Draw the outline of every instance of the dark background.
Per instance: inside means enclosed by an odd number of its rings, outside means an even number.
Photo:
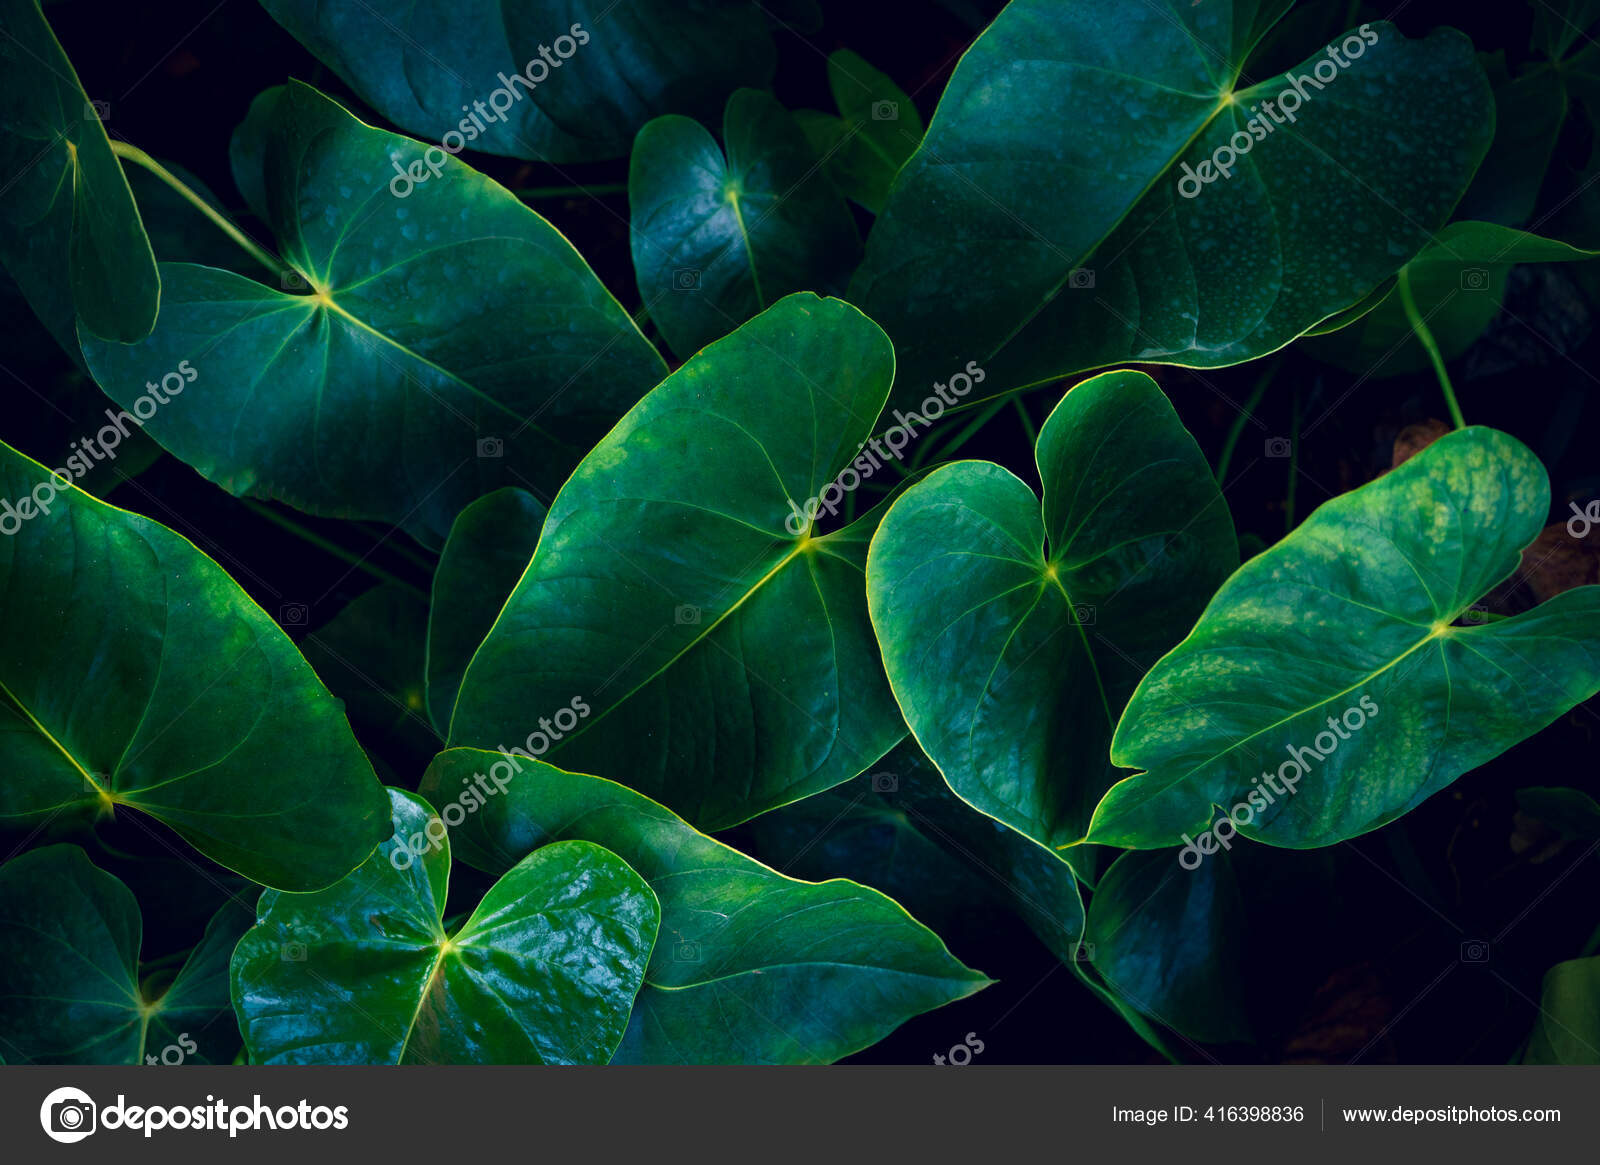
[[[1600,873],[1591,851],[1516,815],[1515,790],[1532,785],[1571,785],[1600,794],[1594,757],[1599,718],[1590,702],[1382,831],[1313,855],[1252,854],[1264,888],[1245,938],[1244,989],[1262,1026],[1260,1046],[1185,1050],[1194,1059],[1445,1063],[1506,1061],[1527,1033],[1545,969],[1580,953],[1599,920]],[[425,594],[431,555],[404,535],[373,524],[328,521],[237,501],[165,455],[131,481],[99,483],[101,495],[178,530],[215,558],[297,639],[343,699],[385,780],[414,786],[435,744],[414,705],[421,644],[405,641],[415,622],[394,625],[386,650],[369,657],[331,622],[384,573]],[[314,83],[372,123],[384,124],[250,0],[166,0],[159,4],[66,0],[47,11],[90,96],[108,102],[110,132],[198,176],[245,227],[270,248],[273,241],[244,212],[227,167],[227,142],[255,94],[292,76]],[[1248,555],[1272,543],[1325,499],[1370,480],[1389,467],[1396,436],[1406,426],[1448,416],[1432,374],[1360,377],[1319,362],[1296,346],[1269,360],[1201,374],[1152,368],[1213,463],[1264,373],[1272,376],[1230,462],[1225,491]],[[1516,268],[1503,315],[1473,350],[1450,365],[1465,417],[1512,432],[1542,457],[1551,475],[1557,510],[1597,492],[1595,282],[1584,266]],[[974,1062],[1143,1062],[1155,1055],[995,900],[940,928],[959,957],[1000,981],[981,994],[913,1021],[858,1060],[925,1063],[974,1032],[986,1047]],[[952,67],[998,2],[825,2],[820,32],[778,32],[777,93],[789,107],[829,108],[824,55],[847,46],[890,75],[929,117]],[[153,822],[120,819],[98,830],[94,859],[128,881],[146,907],[146,959],[190,945],[225,894],[253,895],[241,880],[204,862]],[[6,441],[53,465],[105,403],[14,297],[0,299],[7,314],[0,358]],[[629,259],[625,194],[547,198],[533,204],[570,238],[627,308],[639,307]],[[1531,7],[1414,2],[1393,18],[1409,36],[1449,23],[1515,62],[1526,56]],[[625,183],[627,161],[555,168],[469,153],[466,160],[514,188]],[[1302,60],[1336,32],[1389,11],[1343,1],[1301,5],[1304,29],[1277,68]],[[961,453],[991,458],[1038,484],[1020,423],[1003,411]],[[1579,169],[1588,161],[1593,128],[1576,116],[1559,148],[1557,170]],[[224,255],[232,246],[194,214],[175,228]],[[1025,405],[1038,425],[1066,384],[1029,392]],[[342,555],[309,542],[263,513],[280,515],[344,550]],[[464,899],[482,886],[458,863],[455,893]],[[1293,437],[1293,458],[1267,457],[1268,439]],[[132,472],[142,461],[125,446],[116,469]],[[414,621],[418,600],[397,599],[395,609]],[[1498,600],[1512,610],[1530,601],[1512,593]]]

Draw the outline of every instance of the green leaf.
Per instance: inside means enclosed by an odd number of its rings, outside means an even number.
[[[1538,1015],[1521,1059],[1524,1064],[1555,1065],[1600,1065],[1600,956],[1558,962],[1544,977]]]
[[[1579,250],[1561,242],[1491,223],[1462,221],[1448,224],[1426,248],[1403,268],[1419,312],[1447,360],[1459,355],[1480,337],[1500,311],[1508,272],[1516,263],[1581,261],[1595,257],[1596,252]],[[1416,338],[1392,280],[1381,297],[1367,301],[1358,321],[1328,337],[1307,344],[1313,354],[1340,367],[1378,377],[1414,372],[1431,367],[1428,355]]]
[[[660,912],[653,891],[623,860],[599,846],[578,840],[539,848],[510,867],[456,932],[448,935],[442,921],[451,867],[450,845],[439,819],[420,797],[391,788],[394,834],[364,866],[328,889],[312,895],[263,894],[256,925],[240,942],[232,963],[233,999],[253,1064],[349,1063],[604,1064],[620,1040],[656,938]]]
[[[410,132],[448,146],[562,164],[625,156],[636,131],[650,118],[664,113],[714,114],[727,94],[742,85],[765,86],[773,73],[776,53],[762,5],[745,0],[597,0],[556,3],[546,0],[470,0],[467,4],[420,0],[382,10],[363,0],[261,0],[266,11],[383,116]]]
[[[1288,6],[1283,0],[1199,4],[1118,0],[1095,4],[1013,0],[961,59],[921,146],[902,171],[870,236],[852,296],[895,340],[903,387],[924,384],[953,362],[974,358],[989,371],[991,394],[1130,359],[1215,368],[1269,353],[1359,299],[1423,246],[1448,217],[1490,144],[1492,96],[1467,38],[1449,29],[1412,41],[1387,24],[1365,25],[1334,45],[1346,67],[1322,51],[1287,73],[1240,88],[1255,43]],[[1238,135],[1251,147],[1209,185],[1190,175]],[[1283,113],[1278,98],[1287,90],[1300,107]]]
[[[609,780],[566,772],[538,761],[522,761],[520,773],[495,753],[453,748],[437,756],[422,785],[437,803],[458,807],[466,820],[451,833],[465,860],[495,873],[549,843],[578,839],[610,848],[647,880],[661,901],[661,933],[616,1063],[827,1063],[867,1047],[913,1016],[971,994],[990,982],[954,959],[939,939],[879,892],[842,879],[811,884],[786,877],[704,835],[654,801]]]
[[[1520,226],[1530,221],[1571,104],[1560,68],[1536,67],[1514,78],[1507,72],[1503,52],[1480,57],[1494,87],[1496,133],[1490,150],[1456,212],[1457,218]]]
[[[0,867],[0,1043],[9,1063],[142,1064],[152,1055],[159,1063],[181,1053],[183,1063],[227,1063],[238,1045],[230,1011],[226,969],[233,947],[250,923],[250,912],[230,903],[211,919],[202,938],[164,992],[141,989],[139,968],[142,922],[137,902],[121,880],[96,868],[78,846],[54,845],[28,852]]]
[[[1244,1042],[1252,1038],[1245,1008],[1246,965],[1242,948],[1244,906],[1229,856],[1218,852],[1191,869],[1181,866],[1174,850],[1124,853],[1112,864],[1091,898],[1085,935],[1084,970],[1104,983],[1113,999],[1198,1043]]]
[[[11,272],[33,310],[67,351],[77,352],[76,320],[95,335],[127,343],[147,336],[156,320],[161,287],[155,259],[128,185],[99,116],[35,0],[0,0],[0,173],[7,175],[0,192],[0,262]]]
[[[446,734],[460,684],[471,657],[482,642],[533,555],[547,511],[540,502],[524,490],[509,488],[491,493],[467,506],[458,516],[441,553],[433,581],[427,633],[427,703],[432,720],[442,736]]]
[[[1600,841],[1600,804],[1591,796],[1577,789],[1558,787],[1531,787],[1518,790],[1516,796],[1519,809],[1557,829],[1566,837],[1590,841]]]
[[[361,863],[386,832],[384,795],[336,703],[283,632],[218,566],[182,537],[144,517],[120,510],[71,487],[58,492],[48,470],[0,444],[0,708],[0,757],[10,775],[0,787],[0,821],[31,828],[66,812],[80,816],[137,809],[167,824],[208,857],[260,883],[305,891],[334,881]]]
[[[857,456],[891,387],[894,356],[884,333],[847,303],[803,294],[791,296],[692,358],[636,406],[582,463],[554,501],[533,560],[467,670],[451,725],[450,745],[523,750],[571,769],[614,778],[657,798],[703,829],[722,828],[850,779],[886,752],[905,732],[884,679],[866,612],[864,551],[877,515],[821,536],[794,517]]]
[[[896,175],[921,142],[925,129],[915,104],[893,81],[850,50],[842,49],[828,56],[828,79],[832,94],[842,116],[834,117],[814,111],[801,111],[796,115],[816,155],[823,160],[828,175],[845,195],[875,213],[881,212]]]
[[[1111,747],[1115,764],[1144,770],[1114,785],[1094,814],[1088,840],[1140,848],[1177,844],[1209,826],[1215,809],[1226,810],[1240,834],[1293,849],[1327,845],[1377,828],[1537,731],[1600,689],[1600,587],[1573,588],[1523,614],[1497,621],[1457,623],[1474,603],[1517,569],[1520,551],[1534,541],[1550,514],[1550,493],[1544,468],[1524,445],[1501,432],[1475,427],[1450,433],[1380,479],[1324,504],[1283,541],[1246,563],[1218,592],[1192,633],[1145,676],[1124,714]]]
[[[742,89],[728,101],[724,123],[727,157],[700,123],[678,115],[656,119],[639,132],[629,171],[630,241],[638,286],[646,307],[675,352],[685,358],[792,292],[806,290],[829,293],[842,291],[860,258],[860,240],[848,207],[822,171],[796,121],[770,94]]]
[[[313,89],[295,82],[265,106],[264,194],[272,228],[293,271],[275,288],[215,268],[163,263],[166,294],[156,331],[139,345],[86,342],[85,355],[100,385],[124,407],[186,360],[198,375],[188,394],[151,415],[146,428],[162,445],[234,494],[276,498],[315,514],[387,520],[438,544],[460,507],[499,485],[532,483],[552,493],[593,442],[666,371],[659,357],[565,238],[503,188],[452,159],[397,198],[403,171],[422,155],[419,144],[363,125]]]
[[[1106,372],[1072,389],[1046,420],[1035,451],[1045,499],[999,465],[964,461],[938,469],[894,502],[872,542],[868,573],[869,604],[891,686],[917,741],[961,799],[1049,849],[1061,851],[1082,839],[1094,807],[1116,776],[1106,757],[1117,718],[1144,671],[1189,630],[1208,597],[1239,562],[1232,522],[1208,464],[1161,390],[1142,372]]]

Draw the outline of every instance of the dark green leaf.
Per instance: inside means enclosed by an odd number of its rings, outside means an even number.
[[[639,133],[629,172],[630,238],[638,287],[647,309],[678,356],[687,357],[794,291],[841,292],[860,257],[860,240],[846,204],[821,170],[799,125],[770,94],[742,89],[729,100],[725,116],[726,159],[711,134],[695,121],[676,115],[655,120]]]
[[[1522,1063],[1549,1065],[1600,1065],[1600,956],[1570,960],[1556,964],[1544,977],[1539,1013],[1522,1056]]]
[[[1117,783],[1094,813],[1088,840],[1144,848],[1173,845],[1205,830],[1220,807],[1243,835],[1295,849],[1326,845],[1377,828],[1540,729],[1600,689],[1600,587],[1578,587],[1511,619],[1456,622],[1512,571],[1547,521],[1551,498],[1544,468],[1524,445],[1501,432],[1475,427],[1448,434],[1379,480],[1326,503],[1284,540],[1248,562],[1222,587],[1189,637],[1156,665],[1139,685],[1120,723],[1111,749],[1114,763],[1144,770]]]
[[[10,775],[0,786],[0,818],[31,827],[66,813],[81,815],[138,810],[166,823],[208,857],[261,883],[299,891],[329,884],[360,864],[386,832],[385,798],[336,703],[283,632],[219,567],[183,538],[147,518],[114,508],[70,486],[58,492],[48,470],[0,444],[0,755]]]
[[[453,832],[464,859],[495,873],[551,843],[580,838],[614,851],[650,883],[661,904],[661,935],[616,1061],[630,1063],[827,1063],[873,1044],[908,1018],[980,990],[989,980],[953,959],[940,940],[887,897],[853,882],[837,880],[816,884],[790,879],[707,837],[657,803],[609,780],[565,772],[538,761],[521,761],[522,773],[494,753],[454,748],[437,757],[422,786],[441,805],[459,805],[466,822]]]
[[[881,212],[896,175],[923,139],[924,127],[916,105],[893,81],[851,50],[839,50],[828,57],[828,82],[841,116],[835,117],[813,111],[801,111],[797,116],[817,156],[822,159],[830,178],[849,197],[875,213]]]
[[[885,753],[904,732],[872,640],[863,579],[865,550],[876,516],[819,537],[794,516],[849,464],[872,429],[893,377],[893,356],[886,337],[871,321],[843,302],[801,294],[789,297],[689,361],[636,406],[584,461],[553,502],[535,557],[466,672],[451,725],[451,745],[525,750],[574,770],[610,776],[659,799],[703,829],[722,828],[852,778]]]
[[[620,1040],[656,938],[660,912],[653,891],[622,859],[598,846],[578,840],[540,848],[511,866],[457,931],[448,934],[442,920],[451,866],[450,847],[438,818],[421,798],[391,788],[394,835],[367,863],[339,883],[313,895],[264,893],[256,926],[240,941],[232,965],[233,998],[253,1063],[294,1064],[353,1063],[604,1064]]]

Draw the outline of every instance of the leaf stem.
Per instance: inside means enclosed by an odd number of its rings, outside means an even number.
[[[924,442],[908,467],[914,471],[932,458],[937,450],[937,460],[943,460],[962,446],[981,428],[1009,403],[1006,397],[1002,397],[990,403],[952,438],[941,445],[934,442]]]
[[[240,498],[241,503],[264,519],[354,567],[370,574],[380,581],[399,586],[427,602],[430,596],[417,586],[370,562],[267,506],[248,498]]]
[[[1290,438],[1290,453],[1288,469],[1288,480],[1285,499],[1285,534],[1292,533],[1294,529],[1297,486],[1299,472],[1298,467],[1301,421],[1301,396],[1299,385],[1296,383],[1293,394]]]
[[[1235,449],[1245,424],[1249,422],[1264,396],[1269,385],[1282,364],[1283,356],[1279,355],[1264,369],[1245,404],[1233,422],[1218,459],[1215,475],[1219,485],[1223,484]]]
[[[144,151],[128,143],[111,138],[110,143],[113,153],[124,160],[141,166],[165,183],[197,209],[254,258],[274,274],[285,275],[293,271],[289,266],[253,241],[219,211]]]
[[[1466,428],[1467,424],[1460,408],[1442,355],[1434,336],[1419,312],[1411,289],[1408,268],[1402,266],[1397,277],[1397,287],[1404,312],[1416,337],[1427,353],[1442,390],[1454,424],[1456,428]]]
[[[1013,395],[1011,399],[1021,422],[1028,445],[1032,448],[1037,445],[1038,433],[1021,395]]]

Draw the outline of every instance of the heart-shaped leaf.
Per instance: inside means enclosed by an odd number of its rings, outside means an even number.
[[[883,894],[846,880],[810,884],[786,877],[704,835],[651,799],[608,780],[565,772],[538,761],[520,761],[520,773],[496,753],[455,748],[439,754],[423,781],[427,793],[465,818],[451,833],[465,860],[497,873],[539,847],[578,838],[611,849],[648,881],[661,901],[661,934],[616,1062],[631,1063],[827,1063],[866,1047],[913,1016],[971,994],[990,982],[954,959],[939,939]]]
[[[8,776],[0,786],[0,820],[30,828],[61,815],[138,810],[166,823],[208,857],[258,882],[298,891],[330,884],[361,863],[386,833],[386,800],[340,709],[285,634],[218,566],[182,537],[148,519],[101,503],[5,445],[0,445],[0,750]]]
[[[6,176],[0,187],[0,260],[18,283],[30,306],[68,352],[77,353],[76,319],[92,334],[129,343],[147,335],[155,323],[161,290],[156,262],[121,166],[113,151],[100,116],[110,110],[103,102],[91,102],[35,0],[0,0],[0,172]]]
[[[1562,1065],[1600,1065],[1600,956],[1558,962],[1544,977],[1538,1015],[1521,1058],[1523,1064]]]
[[[54,845],[31,851],[0,867],[0,1033],[0,1047],[8,1062],[54,1064],[227,1063],[239,1045],[228,1002],[227,965],[235,944],[251,922],[249,911],[230,903],[212,918],[201,940],[163,991],[141,983],[139,969],[142,922],[137,901],[119,879],[96,868],[78,846]]]
[[[952,362],[975,356],[988,371],[991,394],[1126,360],[1216,368],[1264,355],[1361,298],[1423,246],[1448,217],[1486,151],[1492,131],[1492,95],[1467,37],[1449,29],[1412,41],[1387,24],[1364,25],[1288,72],[1241,87],[1254,45],[1289,5],[1282,0],[1218,2],[1013,0],[960,61],[919,150],[904,167],[867,243],[866,259],[850,296],[895,339],[902,386],[922,385]]]
[[[869,604],[891,686],[917,741],[961,799],[1046,847],[1059,850],[1082,839],[1095,805],[1116,776],[1106,758],[1116,720],[1145,669],[1181,638],[1239,559],[1231,519],[1204,456],[1157,385],[1142,372],[1106,372],[1070,390],[1042,427],[1036,453],[1045,499],[1003,468],[987,462],[961,462],[941,468],[906,491],[890,508],[872,542],[868,574]]]
[[[638,287],[645,304],[675,353],[687,357],[790,293],[805,290],[829,293],[842,291],[860,258],[860,240],[847,205],[822,171],[798,123],[770,94],[742,89],[728,101],[724,123],[727,159],[710,133],[695,121],[676,115],[655,120],[639,132],[629,172],[630,238]]]
[[[442,922],[451,864],[450,844],[440,820],[420,797],[390,789],[395,834],[367,863],[337,884],[313,895],[264,893],[255,926],[238,945],[232,964],[233,1000],[253,1063],[353,1063],[604,1064],[622,1036],[656,938],[660,912],[650,887],[618,856],[586,841],[563,842],[532,851],[504,873],[457,932],[448,935]]]
[[[291,272],[274,288],[215,268],[163,263],[166,292],[155,333],[135,346],[87,341],[84,353],[97,380],[124,408],[186,360],[197,375],[187,394],[148,418],[146,428],[163,446],[233,493],[272,497],[317,514],[390,520],[437,544],[462,506],[495,486],[532,482],[552,492],[605,428],[664,374],[665,365],[564,237],[506,190],[451,158],[430,174],[418,143],[365,126],[313,89],[294,82],[266,107],[263,197]]]
[[[865,549],[876,515],[820,537],[796,516],[858,456],[891,386],[894,355],[881,329],[844,302],[797,293],[692,358],[639,403],[589,455],[556,497],[532,562],[466,671],[451,726],[450,744],[544,755],[568,769],[612,777],[657,798],[703,829],[719,829],[851,778],[885,753],[904,733],[872,639],[863,580]]]
[[[877,214],[882,209],[895,176],[923,139],[924,126],[914,103],[893,81],[852,51],[843,48],[828,57],[828,82],[841,116],[835,117],[808,109],[795,115],[834,184],[847,196]]]
[[[446,734],[460,684],[471,657],[482,642],[533,555],[547,510],[539,501],[522,489],[506,488],[480,498],[462,510],[451,529],[434,576],[427,637],[427,699],[430,716],[442,735]]]
[[[1417,371],[1430,367],[1429,354],[1414,337],[1414,327],[1405,309],[1403,294],[1410,293],[1416,310],[1447,360],[1461,354],[1484,332],[1500,311],[1509,270],[1517,263],[1582,261],[1596,255],[1552,239],[1484,222],[1449,223],[1419,255],[1404,266],[1396,279],[1405,281],[1405,292],[1392,281],[1383,295],[1368,298],[1358,320],[1327,337],[1308,341],[1309,351],[1332,364],[1376,377]]]
[[[555,3],[548,0],[420,0],[381,8],[363,0],[261,0],[266,11],[385,117],[408,131],[449,146],[563,164],[623,156],[640,125],[665,112],[713,115],[726,95],[741,85],[764,86],[774,71],[775,53],[763,5],[746,0],[583,0]]]
[[[1600,689],[1600,586],[1574,588],[1516,617],[1485,623],[1471,607],[1518,568],[1519,552],[1538,536],[1550,511],[1545,469],[1525,446],[1506,434],[1476,426],[1446,435],[1379,480],[1325,503],[1285,540],[1246,563],[1221,588],[1188,638],[1159,662],[1139,685],[1119,724],[1110,755],[1117,765],[1144,770],[1117,783],[1095,811],[1088,840],[1144,849],[1189,842],[1205,852],[1215,809],[1223,809],[1236,832],[1273,844],[1300,848],[1327,845],[1377,828],[1537,731]]]

